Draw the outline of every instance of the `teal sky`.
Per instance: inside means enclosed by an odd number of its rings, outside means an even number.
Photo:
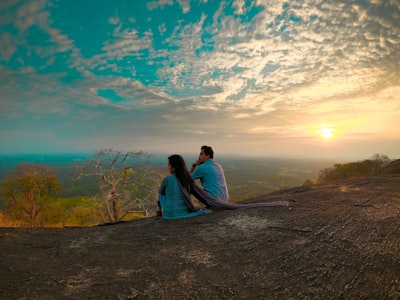
[[[123,150],[144,150],[151,153],[197,153],[201,145],[211,145],[218,154],[235,154],[268,156],[349,157],[367,158],[375,153],[385,154],[392,158],[400,158],[400,2],[396,0],[314,0],[292,1],[268,0],[249,1],[171,0],[150,1],[138,0],[52,0],[1,0],[0,8],[0,154],[92,152],[104,148]]]

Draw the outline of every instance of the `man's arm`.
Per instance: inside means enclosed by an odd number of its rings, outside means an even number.
[[[200,163],[200,162],[198,159],[197,161],[193,163],[189,171],[189,173],[192,173],[195,169]]]

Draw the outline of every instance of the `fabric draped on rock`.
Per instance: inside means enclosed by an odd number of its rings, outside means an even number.
[[[174,175],[168,175],[163,181],[160,188],[158,200],[162,208],[162,214],[163,218],[169,220],[192,217],[210,213],[213,211],[200,207],[195,207],[190,196],[192,195],[205,205],[208,208],[241,209],[263,207],[288,206],[288,201],[282,201],[242,204],[236,203],[229,203],[211,195],[204,190],[194,182],[189,185],[188,189],[184,188]]]
[[[196,211],[199,209],[194,206],[192,201],[190,195],[191,194],[201,202],[208,207],[216,207],[228,209],[243,209],[248,208],[267,207],[271,207],[288,206],[290,202],[286,201],[265,202],[257,203],[249,203],[245,204],[235,203],[228,203],[213,196],[209,194],[205,191],[199,186],[193,182],[189,187],[189,191],[183,188],[178,180],[178,185],[181,190],[185,202],[187,206],[190,211]]]

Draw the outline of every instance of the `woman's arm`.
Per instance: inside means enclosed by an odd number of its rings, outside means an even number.
[[[165,191],[168,185],[168,176],[164,178],[160,186],[159,190],[159,194],[165,195]]]

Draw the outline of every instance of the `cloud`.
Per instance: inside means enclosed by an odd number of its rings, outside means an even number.
[[[178,0],[178,2],[181,7],[183,13],[186,14],[190,11],[191,7],[190,6],[190,1],[188,0]]]
[[[1,60],[9,61],[17,49],[17,47],[12,42],[12,37],[9,33],[5,32],[0,35],[0,38],[2,42],[0,45],[0,50]]]
[[[165,6],[173,5],[173,1],[171,0],[161,0],[157,1],[148,1],[147,5],[146,3],[148,10],[151,11],[157,9],[161,9]]]
[[[110,143],[121,143],[127,146],[136,141],[151,145],[163,144],[163,148],[199,139],[212,141],[219,145],[235,149],[246,142],[259,152],[269,149],[268,139],[278,144],[313,140],[312,130],[321,123],[331,123],[339,126],[344,137],[371,133],[399,137],[396,118],[399,114],[400,32],[399,18],[400,4],[396,0],[380,1],[294,1],[290,2],[265,0],[216,2],[212,1],[172,1],[120,2],[104,9],[92,10],[88,3],[37,1],[8,1],[0,3],[0,73],[2,97],[0,131],[15,132],[6,122],[16,124],[34,136],[37,129],[39,139],[45,138],[40,132],[51,123],[52,138],[56,139],[61,135],[80,138],[78,144],[87,147]],[[86,19],[88,10],[96,17]],[[16,136],[21,136],[21,130],[16,130]]]

